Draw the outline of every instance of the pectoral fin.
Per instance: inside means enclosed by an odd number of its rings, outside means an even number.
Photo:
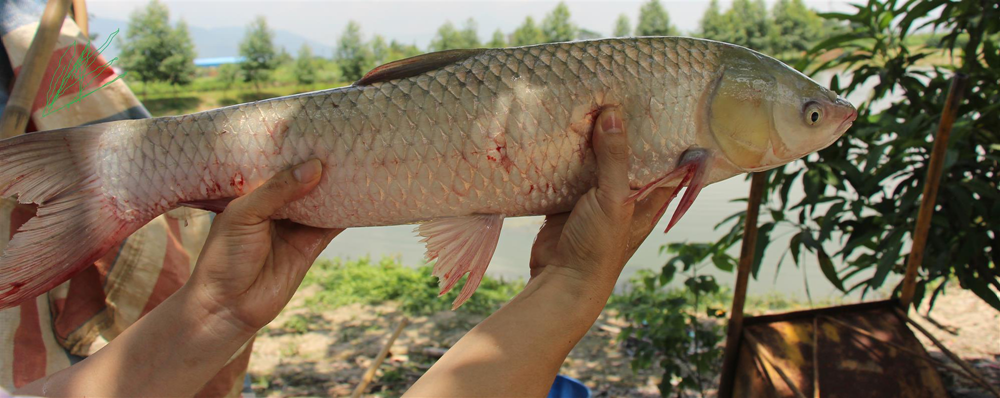
[[[427,249],[426,258],[430,260],[437,260],[432,272],[439,280],[441,288],[439,295],[444,295],[455,285],[462,276],[468,273],[469,277],[459,295],[453,303],[453,309],[456,309],[472,296],[482,279],[496,249],[504,216],[499,214],[488,214],[440,219],[422,223],[415,230],[426,244]]]
[[[641,200],[651,193],[656,188],[667,186],[671,183],[680,179],[679,183],[674,187],[672,193],[653,219],[655,223],[665,211],[682,187],[687,186],[687,190],[664,232],[668,232],[683,216],[693,203],[697,196],[705,185],[708,165],[712,155],[705,149],[696,148],[685,151],[676,168],[664,176],[648,184],[629,197],[628,201]]]

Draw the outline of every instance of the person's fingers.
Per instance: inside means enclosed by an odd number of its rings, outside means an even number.
[[[548,265],[555,250],[566,222],[569,217],[570,213],[560,213],[552,215],[546,215],[543,224],[538,233],[532,245],[529,260],[529,269],[534,273],[536,269],[540,269]]]
[[[329,244],[335,237],[345,230],[341,228],[318,228],[295,223],[289,221],[284,224],[281,233],[281,238],[291,245],[305,257],[311,261],[315,259]]]
[[[618,217],[619,209],[623,207],[630,192],[628,176],[628,165],[630,152],[621,116],[617,109],[611,108],[602,112],[596,121],[592,140],[597,163],[597,187],[596,194],[598,202],[604,212],[614,219]]]
[[[282,220],[275,223],[277,227],[277,234],[275,238],[279,243],[274,252],[284,260],[282,265],[277,265],[273,262],[268,264],[272,267],[271,272],[277,275],[284,275],[285,286],[290,286],[293,290],[297,288],[304,276],[315,260],[336,236],[345,230],[340,228],[317,228],[291,222],[287,220]]]
[[[250,193],[233,201],[222,214],[228,213],[230,221],[246,224],[256,224],[268,219],[282,207],[287,204],[304,196],[318,184],[322,171],[322,165],[319,160],[313,159],[294,167],[278,173],[262,185]]]

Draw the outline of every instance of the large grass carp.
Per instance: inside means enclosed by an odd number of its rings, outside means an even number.
[[[279,171],[312,158],[321,159],[325,169],[317,189],[281,210],[279,218],[319,227],[356,227],[417,223],[445,293],[466,273],[470,276],[454,305],[458,306],[472,295],[493,255],[504,217],[551,214],[569,211],[579,197],[595,184],[595,160],[590,141],[594,121],[603,108],[618,107],[628,131],[631,153],[629,178],[637,199],[660,186],[688,187],[669,225],[680,219],[703,186],[742,173],[776,167],[830,145],[848,129],[857,112],[846,100],[775,59],[736,45],[690,38],[650,37],[557,43],[514,48],[454,50],[428,54],[379,66],[350,86],[237,105],[188,115],[114,122],[27,134],[0,142],[0,194],[38,205],[37,215],[21,227],[0,258],[0,308],[6,308],[43,293],[71,277],[156,216],[181,205],[220,211],[231,199],[246,194]]]

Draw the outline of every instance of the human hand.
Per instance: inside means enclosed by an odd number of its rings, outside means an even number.
[[[215,219],[192,276],[185,288],[194,289],[195,296],[210,312],[222,315],[223,319],[240,329],[253,333],[275,318],[294,293],[317,256],[342,229],[325,229],[306,226],[285,220],[270,220],[271,216],[283,206],[304,196],[319,183],[323,164],[314,159],[278,174],[250,193],[234,200]]]
[[[614,284],[624,265],[648,235],[659,219],[658,211],[671,195],[672,187],[659,188],[637,203],[626,201],[631,193],[627,173],[630,150],[622,120],[617,109],[609,109],[602,112],[595,123],[592,141],[597,161],[597,185],[581,197],[571,212],[547,216],[532,247],[530,265],[532,279],[551,267],[580,279]]]

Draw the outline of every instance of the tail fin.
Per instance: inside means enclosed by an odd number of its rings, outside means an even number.
[[[0,259],[0,310],[17,305],[55,287],[104,255],[108,250],[149,220],[126,221],[119,217],[120,212],[107,198],[103,192],[101,179],[96,174],[97,151],[101,136],[107,125],[98,125],[31,133],[0,141],[0,197],[17,196],[18,202],[39,204],[36,215],[22,226],[9,242]]]

